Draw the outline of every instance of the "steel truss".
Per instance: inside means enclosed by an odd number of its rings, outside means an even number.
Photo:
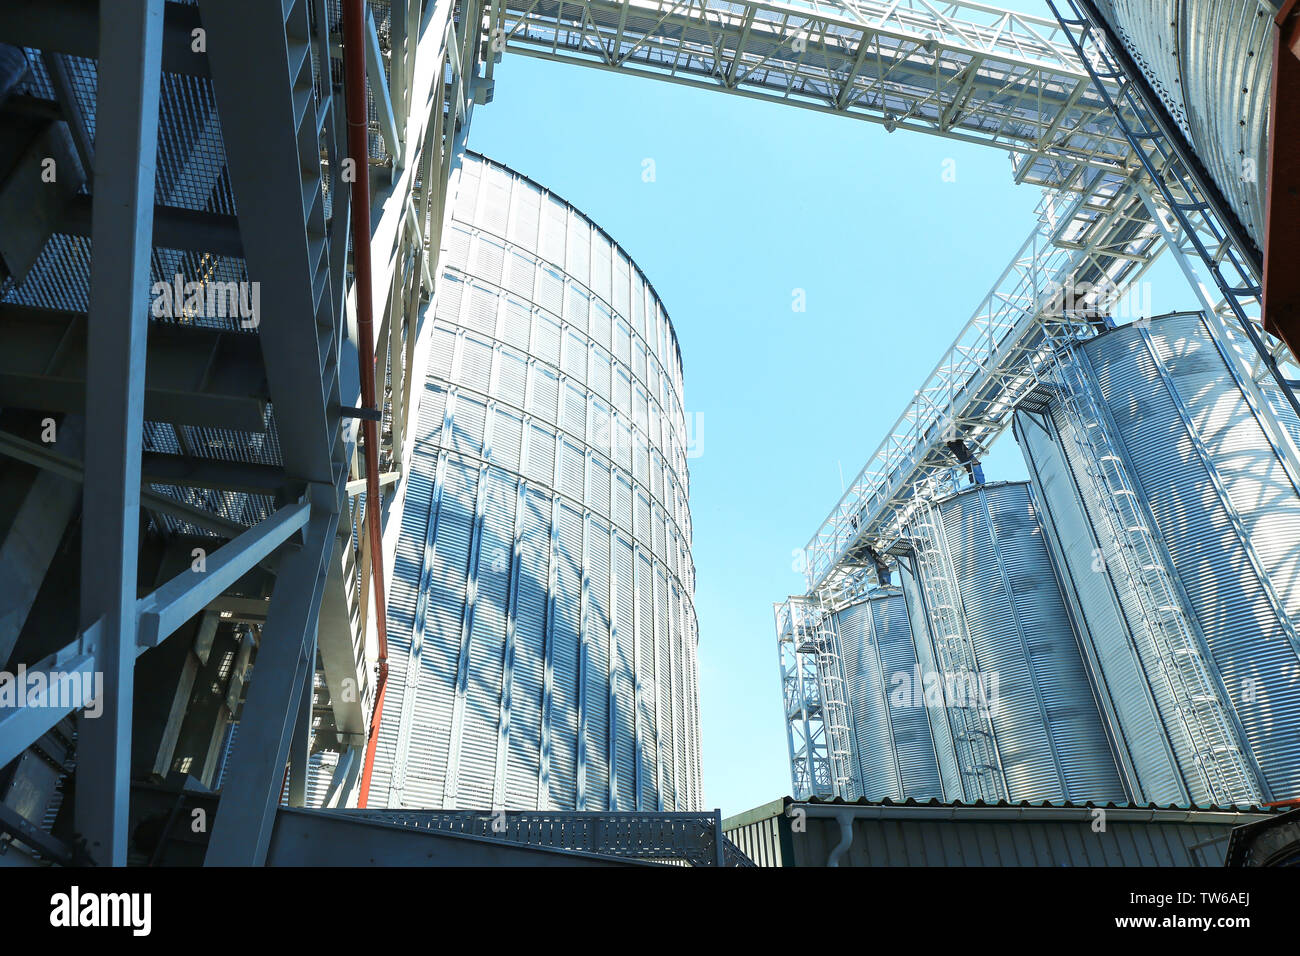
[[[884,553],[894,546],[907,514],[918,506],[926,486],[955,464],[946,442],[959,438],[978,457],[1004,428],[1013,406],[1022,396],[1050,352],[1041,326],[1064,315],[1087,320],[1105,311],[1165,248],[1171,249],[1206,311],[1216,318],[1245,373],[1273,408],[1297,404],[1291,389],[1295,367],[1282,342],[1262,330],[1259,285],[1252,259],[1196,180],[1181,153],[1169,143],[1129,75],[1114,65],[1097,30],[1082,18],[1061,20],[1079,63],[1085,64],[1103,101],[1112,106],[1111,125],[1130,144],[1122,190],[1131,203],[1122,215],[1124,226],[1109,231],[1120,243],[1085,240],[1091,263],[1056,254],[1080,250],[1081,242],[1053,232],[1051,211],[1067,199],[1063,192],[1045,196],[1039,210],[1039,227],[886,438],[804,551],[810,593],[844,586],[843,578],[859,576],[866,547]],[[1026,290],[1066,288],[1065,302],[1032,301]],[[1027,273],[1017,266],[1027,249],[1038,251],[1039,243],[1056,251],[1032,259]],[[1105,190],[1118,187],[1113,173],[1099,173],[1092,182]],[[1096,238],[1105,220],[1091,219],[1083,231]],[[1086,321],[1079,327],[1085,335],[1096,323]],[[1207,289],[1216,287],[1222,297],[1215,302]]]
[[[860,787],[854,768],[853,725],[839,641],[831,609],[814,599],[794,597],[774,606],[793,787],[797,800],[813,796],[857,799]]]
[[[951,487],[958,463],[947,443],[960,439],[975,458],[982,457],[1004,428],[1015,405],[1036,385],[1051,356],[1049,329],[1059,336],[1061,325],[1081,336],[1093,335],[1110,303],[1147,270],[1161,250],[1160,232],[1148,216],[1136,176],[1120,180],[1094,172],[1090,192],[1045,194],[1038,207],[1036,226],[961,332],[806,548],[806,573],[811,593],[841,591],[874,566],[870,553],[885,554],[897,548],[909,518],[939,489]]]
[[[849,2],[732,3],[713,0],[499,0],[499,15],[491,23],[491,36],[499,47],[532,56],[646,76],[867,120],[894,129],[910,129],[1007,149],[1012,153],[1016,180],[1053,188],[1080,189],[1085,168],[1122,169],[1128,158],[1127,145],[1109,121],[1107,109],[1078,62],[1061,27],[1053,20],[1005,12],[978,3],[920,0]]]
[[[1264,329],[1262,318],[1261,256],[1212,182],[1198,168],[1185,145],[1162,119],[1162,108],[1138,67],[1130,61],[1125,50],[1103,28],[1104,23],[1087,0],[1049,0],[1071,43],[1111,111],[1115,121],[1158,192],[1164,206],[1153,212],[1171,244],[1176,244],[1185,264],[1193,254],[1199,275],[1188,279],[1202,296],[1206,276],[1221,297],[1211,310],[1225,324],[1236,324],[1255,353],[1251,378],[1258,383],[1266,376],[1273,378],[1279,396],[1300,416],[1300,403],[1292,389],[1298,367],[1283,342]]]

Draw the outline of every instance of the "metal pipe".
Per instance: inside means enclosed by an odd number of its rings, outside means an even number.
[[[365,0],[343,0],[344,80],[348,134],[346,150],[356,169],[351,191],[354,283],[360,356],[360,382],[362,407],[376,410],[375,358],[372,307],[372,287],[366,67]],[[378,423],[372,419],[361,420],[365,459],[366,499],[365,514],[370,550],[375,614],[379,651],[377,689],[369,730],[358,806],[364,808],[367,804],[388,675],[383,556],[380,520],[380,491],[378,453]]]
[[[831,851],[826,862],[826,866],[831,868],[838,867],[840,859],[849,849],[853,841],[854,833],[853,824],[855,817],[854,813],[851,809],[837,808],[833,814],[839,825],[840,840]]]

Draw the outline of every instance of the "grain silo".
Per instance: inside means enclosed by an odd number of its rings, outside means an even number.
[[[1300,792],[1300,651],[1296,623],[1300,608],[1300,506],[1294,417],[1273,400],[1271,379],[1256,385],[1243,372],[1239,357],[1201,313],[1179,313],[1109,331],[1065,354],[1054,381],[1039,390],[1015,412],[1015,432],[1029,464],[1050,546],[1063,572],[1067,597],[1088,636],[1084,648],[1122,759],[1138,783],[1141,800],[1226,804],[1288,798]]]
[[[1273,22],[1281,4],[1275,0],[1090,0],[1142,72],[1255,243],[1263,247],[1268,164],[1266,142],[1272,62]]]
[[[389,607],[390,687],[375,766],[371,805],[395,807],[683,811],[701,806],[695,617],[681,358],[670,320],[652,287],[626,253],[584,215],[537,183],[500,164],[471,154],[466,160],[444,253],[416,448],[410,468]]]
[[[1068,612],[1053,570],[1027,482],[980,484],[924,505],[906,528],[911,550],[900,558],[899,565],[916,643],[925,703],[948,799],[1032,801],[1123,801],[1126,796]]]
[[[898,588],[874,588],[834,614],[844,675],[845,693],[849,707],[855,794],[871,800],[944,799],[939,769],[926,710],[913,694],[918,672],[915,644],[904,597]]]

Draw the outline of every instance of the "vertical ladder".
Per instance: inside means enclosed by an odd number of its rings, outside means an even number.
[[[1180,723],[1193,747],[1196,763],[1214,804],[1256,803],[1262,800],[1261,790],[1243,754],[1226,705],[1203,657],[1193,625],[1162,554],[1157,532],[1153,530],[1114,441],[1110,437],[1097,397],[1073,351],[1058,352],[1055,369],[1062,386],[1061,399],[1072,426],[1069,430],[1103,523],[1114,556],[1102,552],[1108,567],[1128,582],[1141,610],[1137,639],[1146,643],[1151,653],[1140,655],[1144,661],[1153,656],[1160,673],[1152,676],[1166,684],[1178,711],[1172,716]]]
[[[857,797],[852,770],[852,737],[849,720],[843,667],[836,634],[829,612],[821,605],[808,603],[793,606],[797,648],[809,648],[816,657],[823,727],[833,795],[850,800]]]
[[[933,500],[927,500],[910,526],[914,551],[920,563],[919,574],[944,691],[944,705],[952,723],[960,771],[967,800],[999,801],[1008,798],[989,714],[979,695],[971,695],[966,689],[980,686],[978,665],[966,628],[940,512]],[[949,689],[955,686],[961,689],[961,693],[952,696]]]

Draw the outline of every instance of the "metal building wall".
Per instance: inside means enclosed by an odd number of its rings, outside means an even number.
[[[668,316],[636,265],[590,220],[536,183],[497,163],[470,154],[466,159],[440,276],[431,356],[389,601],[390,687],[374,770],[374,806],[433,808],[693,810],[701,805],[693,570],[680,353]]]
[[[835,614],[851,720],[856,795],[871,799],[943,799],[938,763],[927,717],[923,706],[914,706],[911,692],[918,669],[915,646],[904,597],[898,588],[877,588]]]
[[[785,798],[723,820],[724,833],[759,866],[768,867],[850,866],[1139,866],[1152,867],[1223,866],[1234,828],[1268,821],[1276,817],[1255,807],[1249,812],[1214,809],[1104,808],[1105,827],[1095,826],[1103,811],[1083,804],[1043,807],[944,804],[910,805],[865,802],[834,804]],[[840,820],[848,824],[848,843]]]
[[[1058,585],[1026,482],[978,485],[937,502],[940,530],[945,541],[960,627],[979,675],[995,677],[994,696],[985,722],[996,771],[991,773],[997,793],[976,782],[962,758],[964,734],[957,707],[928,706],[948,799],[1074,802],[1126,800],[1126,796],[1066,606]],[[899,561],[904,590],[907,594],[923,673],[943,671],[941,642],[952,639],[947,627],[939,626],[925,578],[941,572],[912,554]]]
[[[1181,313],[1110,331],[1073,353],[1102,408],[1102,427],[1114,435],[1122,467],[1159,542],[1159,557],[1175,584],[1175,611],[1191,622],[1193,643],[1225,708],[1229,731],[1255,781],[1224,793],[1202,771],[1198,753],[1208,748],[1196,724],[1182,718],[1174,685],[1164,676],[1159,641],[1163,628],[1147,611],[1108,534],[1103,502],[1096,501],[1075,439],[1090,423],[1074,420],[1062,402],[1050,399],[1015,413],[1015,431],[1028,461],[1057,559],[1068,571],[1070,601],[1087,623],[1090,663],[1146,799],[1240,802],[1287,798],[1300,791],[1300,648],[1296,621],[1300,611],[1300,508],[1294,416],[1281,422],[1260,387],[1238,378],[1221,341],[1200,313]]]
[[[1268,164],[1266,142],[1271,76],[1273,18],[1281,5],[1273,0],[1092,0],[1141,68],[1249,233],[1262,248]]]

